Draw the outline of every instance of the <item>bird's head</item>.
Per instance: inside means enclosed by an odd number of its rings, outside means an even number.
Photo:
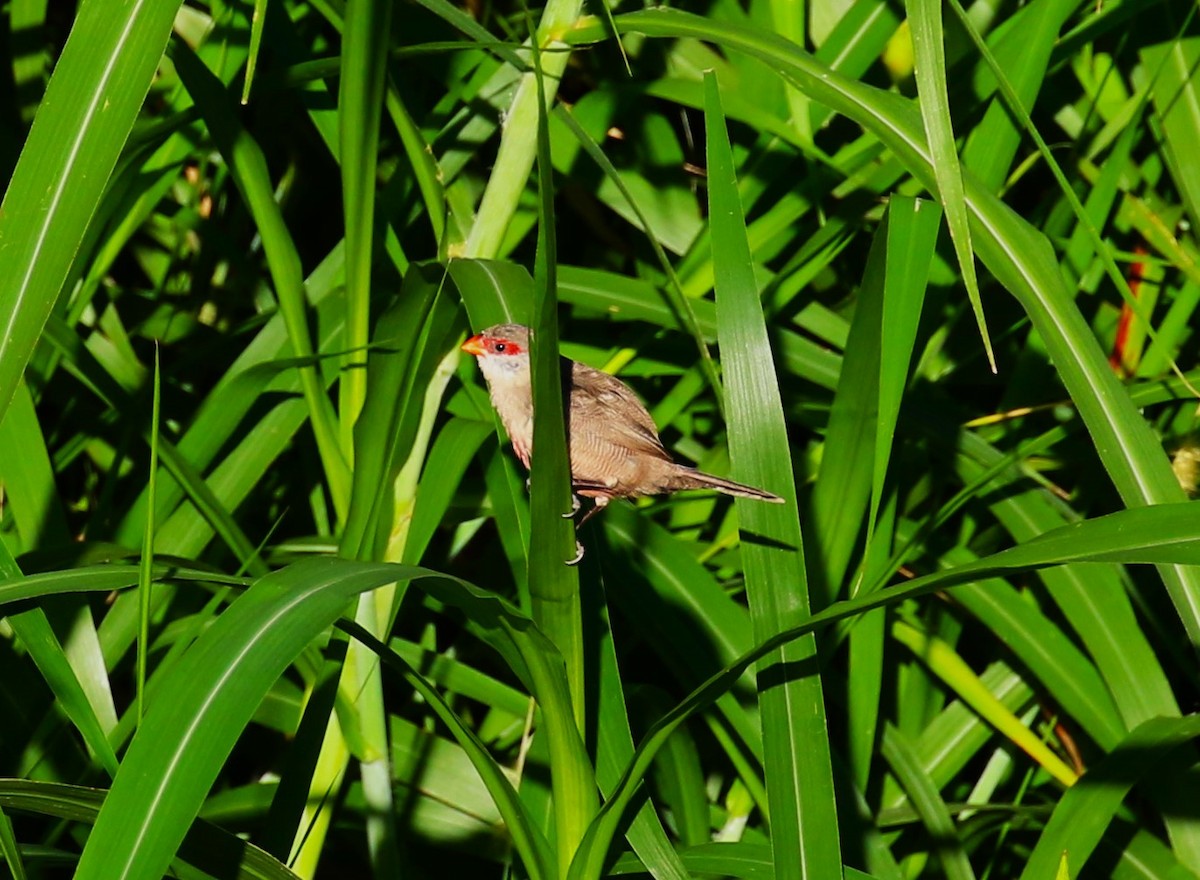
[[[477,357],[481,368],[489,382],[505,377],[511,380],[519,375],[529,376],[529,328],[511,323],[491,327],[470,338],[461,346],[461,350]]]

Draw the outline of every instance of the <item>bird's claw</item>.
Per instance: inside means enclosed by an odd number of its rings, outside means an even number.
[[[565,562],[565,564],[569,566],[577,565],[582,559],[584,555],[584,546],[578,541],[576,541],[576,553],[575,557]]]
[[[581,507],[581,502],[578,496],[573,493],[571,497],[572,501],[572,508],[569,512],[561,514],[562,518],[567,519],[573,519],[580,509]]]

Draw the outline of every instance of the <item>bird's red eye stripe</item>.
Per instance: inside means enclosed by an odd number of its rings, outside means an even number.
[[[522,350],[518,344],[510,340],[504,339],[489,339],[486,344],[490,350],[495,353],[509,355],[519,354]]]

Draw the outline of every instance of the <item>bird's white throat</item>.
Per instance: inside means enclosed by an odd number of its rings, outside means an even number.
[[[479,358],[479,365],[487,383],[491,400],[513,442],[523,439],[532,440],[532,401],[530,363],[528,356],[515,356],[490,355]]]

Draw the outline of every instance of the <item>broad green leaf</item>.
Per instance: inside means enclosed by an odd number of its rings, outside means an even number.
[[[743,543],[742,552],[755,638],[761,641],[801,620],[810,612],[804,558],[785,423],[768,336],[750,265],[748,242],[736,187],[736,177],[715,78],[706,77],[706,118],[709,196],[719,323],[727,387],[731,454],[737,477],[778,493],[786,501],[780,507],[751,500],[737,501]],[[759,669],[767,794],[771,811],[776,872],[778,877],[839,876],[842,870],[821,679],[812,666],[816,656],[816,640],[808,638],[784,648]],[[810,667],[809,673],[792,678],[781,673],[787,667]]]
[[[0,240],[5,241],[0,264],[0,414],[2,419],[46,320],[59,297],[61,286],[156,73],[180,0],[143,0],[114,9],[104,2],[82,2],[0,207]]]

